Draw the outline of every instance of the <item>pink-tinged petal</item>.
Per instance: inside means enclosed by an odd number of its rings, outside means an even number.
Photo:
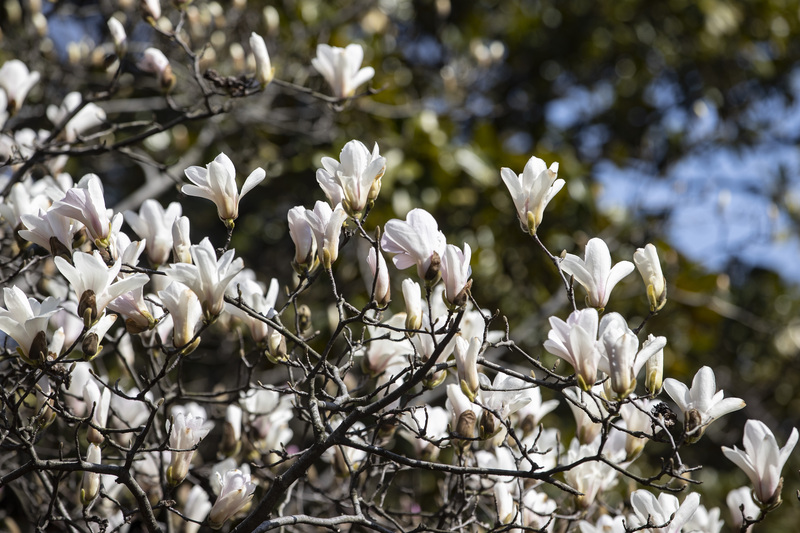
[[[240,198],[244,197],[247,193],[260,183],[266,178],[266,174],[264,170],[260,167],[256,169],[248,176],[243,185],[240,194]]]

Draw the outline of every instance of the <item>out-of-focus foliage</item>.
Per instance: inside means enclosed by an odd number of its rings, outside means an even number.
[[[792,114],[800,64],[800,5],[795,1],[583,0],[495,1],[401,0],[320,2],[285,0],[281,2],[195,2],[187,8],[186,35],[194,52],[205,51],[200,67],[216,71],[218,80],[254,72],[246,39],[253,30],[265,36],[278,79],[329,94],[323,79],[309,66],[317,43],[365,45],[365,64],[375,67],[374,95],[358,98],[339,108],[296,88],[274,82],[260,95],[243,99],[213,98],[231,112],[178,126],[127,149],[127,157],[102,153],[73,159],[67,170],[78,176],[94,171],[105,178],[108,194],[122,201],[119,211],[148,197],[175,198],[184,167],[205,163],[224,150],[242,170],[264,166],[269,179],[244,201],[233,245],[263,279],[290,277],[291,267],[272,258],[292,256],[285,215],[292,206],[323,198],[313,175],[322,155],[335,156],[349,139],[378,144],[388,163],[381,196],[370,215],[368,230],[419,205],[434,213],[451,243],[469,242],[473,249],[473,295],[487,309],[502,309],[518,342],[554,364],[556,360],[541,349],[547,316],[567,314],[566,299],[551,263],[518,227],[511,200],[498,175],[501,165],[520,173],[531,154],[558,163],[567,187],[548,207],[538,233],[550,250],[581,254],[588,238],[603,236],[616,259],[630,259],[636,247],[655,240],[665,262],[669,303],[646,327],[668,338],[665,375],[687,380],[704,364],[716,369],[721,388],[734,386],[749,407],[711,429],[705,438],[728,444],[739,442],[746,417],[764,420],[783,441],[800,418],[800,301],[797,288],[771,272],[731,260],[725,272],[710,272],[684,258],[663,235],[673,211],[669,206],[647,215],[598,209],[597,169],[608,164],[666,176],[683,160],[719,147],[742,150],[768,142],[789,148],[798,142],[800,127],[774,128],[775,118]],[[72,90],[105,90],[110,81],[104,65],[112,49],[105,22],[112,15],[123,19],[130,41],[117,94],[104,108],[110,120],[168,120],[176,114],[160,95],[155,80],[141,74],[135,62],[148,45],[162,49],[172,60],[178,83],[172,94],[177,109],[201,98],[186,66],[186,53],[139,19],[137,2],[42,2],[40,18],[29,3],[7,0],[0,8],[0,63],[15,56],[43,75],[23,113],[10,120],[37,129],[42,102],[59,101]],[[800,214],[786,193],[798,186],[798,176],[779,172],[765,156],[762,189],[750,192],[771,202],[796,232]],[[722,505],[727,490],[746,481],[721,456],[686,459],[707,466],[698,477],[710,480],[704,490],[720,498],[705,505]],[[640,278],[631,275],[618,287],[609,310],[643,318],[649,309]],[[798,459],[792,459],[785,471],[785,508],[769,517],[763,527],[777,530],[797,522]],[[185,199],[194,226],[222,235],[222,229],[206,201]],[[348,249],[337,272],[342,281],[361,284],[363,268]],[[173,7],[163,6],[172,24],[179,20]],[[772,116],[758,107],[769,102]]]

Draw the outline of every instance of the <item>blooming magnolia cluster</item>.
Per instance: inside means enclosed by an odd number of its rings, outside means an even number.
[[[380,531],[443,530],[457,531],[720,532],[720,510],[702,499],[681,456],[683,446],[700,445],[711,423],[746,405],[718,389],[713,369],[701,365],[689,386],[664,374],[667,338],[632,328],[624,315],[613,311],[612,290],[637,268],[643,278],[649,319],[667,304],[667,286],[656,247],[647,243],[628,261],[614,262],[607,242],[597,237],[587,240],[583,256],[550,253],[541,242],[545,209],[565,185],[555,164],[531,156],[521,175],[503,167],[498,174],[509,191],[522,229],[552,260],[565,282],[571,308],[550,315],[543,346],[522,346],[472,296],[473,243],[450,244],[433,213],[417,207],[376,227],[368,217],[379,198],[388,159],[356,139],[344,144],[337,159],[323,156],[316,174],[319,201],[287,210],[288,234],[295,246],[294,258],[274,257],[292,266],[296,277],[265,282],[230,246],[243,197],[252,202],[267,174],[259,166],[238,187],[236,165],[224,152],[206,165],[185,167],[182,194],[211,201],[228,237],[221,244],[195,234],[182,204],[146,199],[136,211],[109,209],[102,176],[88,174],[77,181],[63,171],[64,157],[47,158],[44,177],[24,170],[43,135],[21,130],[0,142],[0,156],[15,160],[12,173],[3,172],[2,239],[13,252],[2,265],[5,280],[0,325],[3,336],[3,441],[26,458],[9,460],[0,486],[17,482],[52,499],[35,518],[87,530],[197,531],[202,528],[264,531],[292,525],[334,529],[343,524]],[[723,447],[722,454],[742,469],[753,485],[728,494],[732,523],[745,531],[780,506],[784,467],[799,438],[794,428],[782,449],[768,425],[749,419],[744,428],[743,449]],[[312,65],[331,86],[336,101],[349,98],[375,74],[359,45],[337,48],[321,44]],[[77,144],[108,120],[103,110],[76,92],[46,111],[63,142]],[[16,59],[0,67],[0,126],[19,110],[40,76]],[[164,52],[148,47],[136,64],[140,71],[155,75],[164,94],[176,90],[177,78]],[[275,72],[263,38],[253,32],[249,38],[259,91],[274,81]],[[359,307],[365,291],[339,283],[342,256],[364,265],[367,303]],[[113,18],[108,24],[118,56],[129,52],[123,23]],[[147,0],[140,8],[153,26],[162,18],[159,2]],[[564,372],[540,359],[539,347],[570,366]],[[309,296],[311,285],[326,287],[332,300],[322,303]],[[660,468],[639,459],[650,452],[661,453]],[[574,283],[586,290],[585,306],[574,301]],[[319,310],[330,302],[327,328]],[[202,368],[223,369],[209,380]],[[612,492],[622,504],[608,506]],[[436,510],[424,500],[433,493]]]

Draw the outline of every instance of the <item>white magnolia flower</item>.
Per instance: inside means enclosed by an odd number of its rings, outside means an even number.
[[[234,281],[233,285],[241,296],[242,302],[261,315],[267,318],[273,318],[275,314],[275,306],[279,290],[279,281],[273,278],[266,293],[259,282],[251,280],[240,282]],[[257,344],[268,340],[273,330],[268,324],[263,321],[253,317],[245,311],[233,305],[228,306],[229,311],[240,319],[249,327],[253,339]]]
[[[191,522],[187,521],[183,528],[183,533],[196,533],[199,529],[202,522],[204,521],[212,507],[212,505],[205,490],[199,485],[194,485],[189,493],[184,506],[183,515],[196,522]]]
[[[444,235],[438,228],[438,224],[431,214],[424,210],[418,208],[410,211],[407,215],[405,221],[394,219],[388,221],[384,227],[384,234],[381,241],[381,248],[388,253],[396,254],[393,259],[395,265],[400,271],[415,265],[419,276],[430,287],[439,279],[441,266],[441,259],[445,252],[446,244],[446,239]]]
[[[192,166],[186,169],[185,174],[192,184],[183,186],[181,190],[184,194],[208,199],[216,204],[219,218],[224,221],[227,228],[232,228],[235,220],[238,216],[239,202],[248,192],[265,179],[266,175],[265,171],[260,167],[256,169],[247,177],[240,192],[237,188],[235,167],[227,155],[221,153],[204,168],[196,166]]]
[[[448,438],[448,421],[449,415],[446,409],[438,406],[426,406],[412,411],[403,411],[401,418],[403,422],[399,433],[411,442],[418,456],[428,460],[435,461],[438,457],[441,449],[439,444]]]
[[[195,293],[201,302],[203,310],[207,320],[211,320],[223,311],[225,291],[232,280],[243,268],[243,262],[241,258],[234,259],[235,250],[228,250],[218,260],[211,241],[206,237],[200,244],[191,246],[191,254],[194,264],[181,263],[173,264],[166,271],[169,277],[186,285]]]
[[[585,509],[592,505],[599,494],[615,485],[618,472],[606,463],[594,460],[590,460],[574,466],[565,472],[565,479],[568,484],[581,492],[582,496],[577,496],[577,502],[579,506]],[[573,439],[567,452],[566,465],[570,465],[584,458],[597,455],[599,439],[589,444],[580,444],[578,439]]]
[[[422,308],[421,289],[419,284],[408,278],[403,281],[401,286],[406,308],[406,313],[405,328],[411,330],[419,330],[422,325]]]
[[[73,265],[60,256],[55,258],[55,263],[58,269],[74,289],[79,301],[78,313],[87,325],[92,324],[102,316],[104,310],[112,300],[125,293],[144,286],[150,279],[145,273],[134,274],[122,279],[117,280],[122,263],[119,257],[111,267],[107,266],[97,250],[90,254],[84,252],[76,251],[72,257]]]
[[[170,484],[174,486],[180,483],[186,476],[194,453],[194,449],[213,427],[213,423],[207,422],[201,417],[197,417],[192,414],[173,411],[172,422],[168,422],[167,427],[169,434],[169,443],[171,450],[171,461],[167,471],[167,478]]]
[[[634,270],[634,265],[628,261],[621,261],[612,267],[611,256],[607,245],[601,238],[591,238],[586,246],[585,259],[581,259],[577,256],[569,253],[560,261],[560,268],[569,275],[573,276],[575,280],[584,287],[587,293],[587,305],[600,309],[606,308],[611,292],[618,282]]]
[[[652,435],[652,423],[650,414],[655,405],[659,403],[657,400],[650,400],[638,398],[632,398],[632,402],[622,404],[619,411],[627,430],[636,433],[641,433],[648,435]],[[638,437],[629,433],[625,433],[626,443],[626,458],[631,461],[639,455],[648,441],[647,437]]]
[[[643,248],[637,249],[633,256],[634,262],[644,281],[646,288],[651,311],[654,312],[660,310],[666,303],[666,282],[662,272],[661,266],[655,246],[652,244],[648,244]]]
[[[20,345],[17,351],[25,361],[31,364],[35,364],[46,360],[49,351],[46,336],[48,321],[59,309],[59,300],[54,297],[48,297],[41,303],[34,298],[28,298],[18,286],[3,288],[5,308],[0,308],[0,329]]]
[[[602,429],[602,425],[599,420],[605,418],[608,413],[606,407],[599,398],[603,392],[603,386],[598,384],[591,389],[592,394],[573,387],[564,390],[564,395],[576,421],[576,436],[581,444],[589,444],[594,442]]]
[[[502,524],[509,524],[514,521],[517,515],[517,507],[514,501],[514,499],[509,489],[508,484],[504,483],[496,483],[494,487],[494,493],[497,511],[498,522]]]
[[[83,479],[81,487],[80,496],[81,503],[85,506],[95,499],[99,493],[100,483],[100,474],[88,471],[84,471]],[[88,448],[86,462],[94,464],[101,464],[101,450],[99,446],[91,442]]]
[[[445,249],[445,252],[441,259],[441,274],[445,287],[444,297],[446,303],[454,308],[463,308],[466,304],[468,300],[468,293],[472,284],[470,278],[472,271],[470,266],[471,254],[471,247],[466,243],[464,243],[463,251],[456,246],[448,244]]]
[[[598,332],[600,341],[598,345],[602,354],[600,368],[610,376],[609,387],[616,399],[623,399],[635,390],[637,377],[641,369],[651,357],[662,351],[667,342],[665,337],[655,337],[651,335],[640,351],[638,337],[629,329],[625,320],[619,313],[607,313],[601,320]]]
[[[363,48],[357,44],[351,44],[344,48],[334,47],[321,43],[317,48],[317,57],[311,60],[313,66],[326,80],[331,87],[335,96],[339,98],[347,98],[353,96],[359,86],[373,78],[375,72],[372,67],[361,68],[364,55]]]
[[[382,253],[378,252],[375,247],[370,247],[366,260],[371,272],[372,276],[367,280],[368,284],[367,290],[371,293],[374,285],[374,298],[376,303],[382,307],[387,305],[390,300],[390,280],[387,265]]]
[[[64,133],[68,142],[73,142],[77,140],[79,136],[103,124],[106,119],[106,114],[104,110],[95,104],[90,102],[83,105],[83,98],[79,92],[71,92],[65,96],[61,106],[49,105],[46,111],[47,118],[55,125],[59,127],[67,117],[71,116],[64,127]],[[72,115],[73,111],[80,106],[82,106],[78,112]]]
[[[317,170],[316,176],[319,184],[332,206],[341,203],[347,213],[354,218],[360,218],[370,201],[374,201],[380,189],[381,179],[385,171],[386,159],[380,156],[377,142],[371,153],[364,144],[356,140],[351,140],[343,148],[340,154],[340,161],[324,156],[321,161],[323,168]]]
[[[306,217],[311,228],[314,234],[319,259],[323,266],[326,270],[330,269],[332,264],[338,258],[339,244],[339,239],[343,223],[346,219],[347,215],[341,205],[336,205],[334,210],[326,203],[321,201],[317,201],[313,210],[306,210]]]
[[[96,383],[92,380],[87,382],[83,392],[83,396],[87,411],[92,411],[92,424],[100,428],[105,428],[107,421],[111,397],[110,390],[104,386],[102,393]],[[99,445],[105,440],[103,435],[99,430],[94,427],[90,426],[87,435],[89,442]]]
[[[217,477],[220,488],[218,497],[211,510],[208,517],[209,525],[212,529],[220,529],[225,522],[232,517],[252,499],[256,486],[251,480],[249,473],[245,473],[241,470],[235,469],[226,471],[223,478],[218,472]]]
[[[625,526],[631,523],[630,521],[625,519],[625,515],[618,515],[614,517],[605,514],[598,518],[595,524],[585,521],[580,521],[578,524],[581,533],[626,533],[630,530]]]
[[[147,199],[143,203],[138,214],[132,211],[126,211],[124,215],[125,219],[137,235],[146,242],[146,249],[148,257],[153,265],[162,265],[168,263],[173,244],[173,227],[177,219],[181,217],[182,207],[179,203],[175,202],[170,203],[166,211],[157,200]]]
[[[631,494],[631,504],[642,525],[648,523],[654,526],[664,526],[647,529],[653,533],[679,533],[695,512],[699,505],[700,494],[696,493],[689,493],[680,505],[676,496],[666,493],[661,493],[657,499],[650,491],[638,490]]]
[[[292,261],[292,268],[300,275],[308,275],[317,265],[317,244],[313,229],[306,215],[306,209],[302,206],[297,206],[289,210],[287,217],[290,236],[295,245],[295,255]]]
[[[249,39],[250,46],[255,57],[256,66],[257,70],[256,77],[262,89],[271,82],[274,76],[275,67],[272,67],[269,54],[264,39],[253,31]]]
[[[777,506],[781,500],[780,495],[782,484],[781,472],[790,455],[798,441],[798,430],[794,427],[784,448],[779,448],[776,439],[771,431],[763,422],[756,420],[748,420],[745,425],[744,434],[744,449],[722,447],[723,454],[738,466],[747,474],[754,486],[755,497],[765,506]]]
[[[530,401],[525,391],[527,384],[523,381],[515,377],[497,373],[492,383],[488,384],[488,378],[483,377],[483,386],[478,393],[478,402],[485,408],[479,421],[480,437],[485,438],[492,437],[491,443],[496,447],[502,446],[507,434],[506,424],[510,416],[526,405]]]
[[[107,24],[110,34],[114,43],[116,52],[118,56],[124,55],[127,47],[127,36],[123,24],[116,18],[112,17],[108,19]]]
[[[0,70],[0,86],[6,93],[8,109],[12,115],[21,108],[28,93],[33,86],[38,82],[40,75],[37,71],[30,72],[27,66],[21,60],[14,59],[5,62]]]
[[[552,329],[548,334],[548,338],[543,345],[546,350],[570,363],[575,370],[578,383],[583,390],[589,390],[597,380],[597,370],[600,363],[601,353],[598,348],[597,337],[599,320],[597,310],[592,308],[573,311],[566,322],[554,316],[549,319]]]
[[[481,338],[473,337],[469,342],[461,336],[457,336],[454,351],[456,363],[458,379],[462,391],[470,400],[474,400],[480,388],[480,384],[477,366],[477,360],[482,344]]]
[[[686,523],[683,527],[684,531],[695,533],[720,533],[724,525],[724,521],[720,517],[720,509],[716,507],[709,510],[703,504],[699,505],[694,514]]]
[[[451,423],[450,428],[452,432],[458,436],[465,438],[472,438],[476,436],[477,422],[482,410],[479,406],[471,402],[467,396],[462,392],[459,385],[449,384],[446,389],[447,399],[446,405],[451,415]]]
[[[111,234],[118,232],[123,220],[121,213],[111,217],[112,212],[106,208],[102,184],[100,178],[92,173],[83,177],[80,183],[85,184],[85,188],[80,186],[69,189],[63,198],[53,204],[52,211],[59,214],[76,220],[84,224],[94,244],[102,248],[108,248],[111,244]]]
[[[759,518],[761,511],[757,503],[753,500],[752,491],[749,487],[743,486],[728,493],[726,500],[731,516],[733,524],[738,530],[741,526],[744,518],[752,520]],[[753,525],[747,527],[747,531],[752,531]]]
[[[548,170],[544,161],[534,156],[530,158],[525,166],[522,174],[518,175],[508,168],[501,168],[501,176],[512,197],[522,229],[531,235],[535,234],[543,218],[543,212],[546,206],[565,184],[564,179],[557,179],[558,163],[554,162]]]
[[[52,210],[44,211],[40,209],[38,215],[26,214],[21,215],[21,220],[27,229],[19,230],[19,237],[41,246],[55,256],[60,254],[71,255],[74,235],[82,228],[82,224],[74,219],[62,215]]]
[[[169,61],[162,51],[156,48],[150,47],[144,51],[143,55],[137,64],[137,67],[144,72],[154,74],[157,76],[160,88],[165,92],[171,91],[174,87],[176,82],[176,78],[173,72]]]
[[[47,198],[44,194],[38,194],[33,188],[33,184],[27,181],[15,183],[11,188],[9,193],[0,204],[0,216],[13,228],[21,228],[20,224],[23,223],[22,218],[28,215],[34,215],[42,210],[46,210],[49,206],[49,202]]]
[[[743,408],[746,404],[739,398],[724,398],[723,390],[717,391],[714,372],[710,367],[704,366],[694,376],[691,389],[682,383],[669,377],[664,381],[663,388],[683,412],[685,430],[688,442],[695,442],[701,437],[708,425],[721,416]]]
[[[171,229],[172,237],[173,258],[175,262],[192,263],[191,252],[190,225],[189,217],[181,216],[175,220]]]

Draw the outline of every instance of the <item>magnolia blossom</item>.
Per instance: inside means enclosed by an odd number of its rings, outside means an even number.
[[[100,178],[92,173],[80,180],[86,187],[74,187],[68,190],[63,198],[53,204],[52,211],[59,214],[76,220],[84,224],[95,245],[102,248],[108,248],[111,243],[110,234],[118,232],[123,220],[121,213],[110,217],[111,212],[106,208],[102,184]]]
[[[102,315],[103,311],[112,300],[125,293],[143,286],[149,281],[149,277],[143,273],[133,274],[123,279],[117,280],[121,265],[121,259],[117,259],[112,266],[108,267],[97,250],[90,254],[78,251],[73,254],[73,265],[60,256],[54,259],[57,268],[74,289],[79,301],[78,313],[87,325],[92,324]]]
[[[269,54],[264,39],[253,31],[249,39],[250,46],[255,57],[256,66],[257,70],[256,77],[262,89],[271,82],[274,76],[275,67],[272,67]]]
[[[456,363],[458,378],[462,392],[471,400],[474,400],[479,390],[480,385],[477,367],[477,360],[482,344],[482,340],[478,337],[473,337],[469,342],[461,336],[457,336],[454,351]]]
[[[684,424],[688,442],[696,442],[703,434],[706,427],[718,418],[732,412],[743,408],[746,404],[739,398],[724,398],[723,390],[717,391],[714,372],[710,367],[704,366],[694,376],[691,389],[682,383],[672,378],[667,378],[662,385],[664,389],[684,413]]]
[[[479,421],[480,437],[485,438],[492,438],[491,443],[496,447],[500,447],[505,440],[507,433],[506,424],[509,420],[509,416],[515,413],[530,401],[524,391],[527,383],[515,377],[497,373],[492,383],[488,384],[488,378],[483,377],[483,386],[478,394],[478,401],[484,408]]]
[[[601,309],[606,308],[611,292],[618,282],[634,270],[634,265],[628,261],[621,261],[612,267],[611,256],[607,245],[602,239],[594,238],[589,240],[586,246],[585,259],[581,259],[576,255],[568,254],[561,260],[560,265],[561,270],[574,277],[576,281],[584,287],[587,293],[587,305]]]
[[[311,61],[313,66],[326,80],[331,87],[335,96],[339,98],[347,98],[353,96],[359,86],[373,78],[375,72],[372,67],[361,68],[364,55],[363,48],[357,44],[351,44],[344,48],[334,47],[320,43],[317,47],[317,56]]]
[[[638,338],[628,327],[624,318],[619,313],[607,313],[600,322],[599,333],[600,342],[598,344],[602,354],[600,368],[610,376],[609,386],[618,400],[626,397],[636,388],[636,379],[641,369],[651,357],[662,351],[666,343],[666,337],[655,337],[651,335],[640,351]]]
[[[602,426],[599,420],[605,418],[608,413],[604,404],[599,398],[603,392],[602,385],[597,385],[590,389],[593,394],[573,387],[564,390],[564,395],[576,421],[576,436],[581,444],[588,444],[594,442],[596,438],[600,433]]]
[[[691,493],[687,495],[683,502],[679,504],[678,498],[671,494],[661,493],[657,498],[647,490],[637,490],[631,494],[631,504],[642,525],[648,523],[654,526],[664,526],[647,529],[653,533],[679,533],[683,527],[692,517],[699,505],[700,494],[696,493]]]
[[[564,179],[557,179],[558,163],[554,162],[548,170],[543,160],[534,156],[530,158],[525,166],[522,174],[518,175],[508,168],[501,168],[501,176],[512,197],[522,229],[531,235],[535,234],[543,218],[543,212],[546,206],[565,184]]]
[[[116,53],[120,56],[124,55],[127,48],[127,36],[123,24],[116,18],[113,17],[108,19],[107,24],[109,31],[115,46]]]
[[[422,325],[422,310],[421,289],[419,284],[408,278],[403,281],[401,286],[406,308],[406,316],[405,327],[409,330],[419,330]],[[410,333],[413,335],[413,331]]]
[[[771,431],[763,422],[756,420],[748,420],[745,425],[744,434],[744,449],[721,447],[724,455],[742,469],[750,479],[754,486],[755,496],[760,503],[768,507],[777,506],[781,500],[780,496],[783,480],[780,474],[798,440],[798,430],[794,427],[784,448],[779,448],[776,439]]]
[[[30,364],[36,364],[45,360],[48,355],[48,348],[46,336],[47,325],[50,317],[58,311],[59,302],[57,298],[48,297],[41,303],[34,298],[28,298],[18,286],[3,288],[4,301],[6,308],[0,308],[0,329],[16,341],[19,346],[17,350],[21,357]]]
[[[225,291],[232,280],[243,268],[243,262],[241,258],[234,259],[235,250],[228,250],[218,260],[213,246],[208,238],[204,238],[199,245],[192,245],[191,254],[194,264],[180,263],[170,265],[166,272],[169,277],[186,285],[195,293],[201,302],[207,320],[211,321],[223,311]]]
[[[173,262],[192,263],[191,252],[190,225],[189,217],[179,216],[175,221],[171,229],[172,239]]]
[[[548,334],[548,338],[543,345],[546,350],[570,363],[575,370],[578,383],[583,390],[589,390],[594,384],[597,379],[597,372],[601,354],[597,346],[598,314],[596,310],[592,308],[573,311],[566,322],[554,316],[549,319],[552,329]]]
[[[445,252],[446,244],[446,239],[444,235],[438,228],[438,224],[431,214],[424,210],[418,208],[410,211],[407,215],[405,221],[394,219],[388,221],[384,227],[384,234],[381,241],[381,248],[388,253],[397,254],[393,258],[395,266],[402,271],[416,264],[419,277],[425,281],[428,286],[432,286],[439,279],[441,266],[441,259]]]
[[[208,518],[209,522],[209,526],[213,529],[220,529],[224,523],[232,517],[248,503],[252,499],[256,486],[251,480],[250,475],[238,469],[229,470],[222,476],[218,473],[216,474],[220,489],[217,499],[210,511]]]
[[[182,348],[183,353],[191,353],[199,343],[199,338],[193,341],[199,324],[203,317],[203,307],[197,295],[183,283],[174,280],[166,289],[159,291],[158,295],[173,320],[173,330],[172,335],[173,347]]]
[[[462,392],[460,386],[452,384],[448,384],[446,389],[447,397],[447,407],[451,414],[451,431],[461,438],[474,438],[477,425],[478,417],[482,410],[480,407],[470,401],[468,397]]]
[[[12,187],[9,194],[0,203],[0,216],[13,228],[19,228],[23,218],[27,215],[33,215],[48,207],[48,201],[44,194],[38,194],[32,190],[32,184],[28,181],[15,183]]]
[[[621,405],[619,411],[627,430],[633,433],[642,433],[646,435],[652,435],[652,422],[650,416],[651,411],[659,402],[655,400],[649,400],[638,398],[634,398],[631,403],[625,403]],[[648,441],[647,437],[638,437],[629,433],[625,433],[627,459],[631,461],[639,455]]]
[[[200,529],[200,524],[204,521],[212,507],[212,505],[205,490],[199,485],[194,485],[189,493],[184,505],[183,514],[188,518],[196,522],[187,522],[184,526],[183,533],[195,533]]]
[[[71,218],[66,217],[52,210],[44,211],[40,209],[38,215],[25,214],[21,215],[21,219],[26,228],[18,232],[20,237],[41,246],[55,256],[60,254],[71,255],[74,235],[83,227],[81,223]]]
[[[139,213],[127,210],[124,214],[125,219],[137,235],[146,242],[146,249],[148,257],[153,265],[162,265],[168,263],[173,244],[172,230],[176,220],[181,217],[182,207],[178,202],[172,202],[165,210],[157,200],[147,199],[143,202]]]
[[[64,126],[64,133],[68,142],[74,142],[84,133],[103,124],[106,119],[106,114],[104,110],[92,102],[85,103],[81,94],[77,92],[72,92],[66,95],[60,107],[52,105],[48,106],[46,113],[48,118],[54,125],[59,126],[63,124],[67,117],[71,117]],[[80,107],[80,109],[73,116],[73,112]]]
[[[295,245],[295,254],[292,264],[293,269],[300,275],[306,275],[312,271],[317,266],[317,243],[313,229],[306,214],[305,208],[301,206],[296,206],[289,211],[287,216],[290,236]]]
[[[141,0],[141,5],[142,13],[144,20],[153,25],[160,19],[161,15],[161,11],[160,0]]]
[[[6,92],[8,110],[12,114],[16,113],[22,106],[27,95],[31,88],[38,82],[40,75],[37,71],[30,72],[27,66],[21,61],[16,59],[12,59],[5,62],[0,70],[0,87]]]
[[[565,480],[572,487],[580,491],[582,495],[577,497],[577,502],[580,507],[585,509],[592,505],[601,492],[615,485],[618,472],[608,464],[593,460],[589,460],[571,467],[565,473]],[[573,439],[567,453],[566,464],[571,465],[584,458],[595,456],[598,450],[599,439],[590,444],[580,444],[577,439]]]
[[[368,281],[368,292],[373,293],[372,287],[374,282],[374,298],[376,303],[382,307],[387,305],[390,300],[390,280],[387,265],[382,253],[378,252],[376,248],[371,247],[367,255],[366,261],[373,276]]]
[[[279,281],[273,278],[266,293],[263,288],[258,282],[251,280],[246,280],[242,282],[233,282],[242,301],[254,311],[263,316],[271,319],[275,317],[275,306],[279,290]],[[228,310],[245,323],[250,330],[253,340],[257,343],[268,343],[271,348],[273,344],[271,341],[273,334],[278,335],[278,343],[283,338],[281,334],[275,331],[264,321],[233,305],[229,305]],[[281,358],[283,354],[269,351],[276,360]]]
[[[744,518],[751,520],[757,519],[761,513],[760,508],[753,499],[752,491],[749,487],[743,486],[728,493],[726,500],[732,519],[733,525],[739,529],[742,524]],[[753,527],[751,524],[746,531],[751,531]]]
[[[627,533],[628,529],[625,526],[630,523],[630,519],[626,521],[625,516],[619,515],[612,517],[606,514],[604,514],[598,518],[595,524],[585,521],[580,521],[578,524],[581,533]]]
[[[180,483],[186,476],[194,453],[194,449],[198,444],[208,433],[213,426],[213,423],[207,422],[201,417],[197,417],[190,413],[177,412],[173,411],[172,422],[167,425],[169,433],[169,443],[172,455],[170,465],[167,469],[167,478],[170,484],[174,486]]]
[[[467,303],[468,295],[472,283],[470,278],[472,271],[470,266],[471,254],[470,246],[466,243],[464,243],[463,251],[456,246],[448,244],[445,249],[441,264],[441,274],[445,287],[444,297],[446,303],[454,308],[462,308]]]
[[[399,433],[414,446],[418,456],[428,460],[434,461],[439,457],[440,447],[436,444],[447,439],[448,435],[448,411],[438,406],[426,406],[422,408],[403,411],[401,415],[403,422]]]
[[[347,215],[341,205],[336,205],[334,210],[326,203],[321,201],[317,201],[313,210],[306,210],[306,217],[311,228],[314,234],[319,259],[323,266],[326,270],[330,269],[332,264],[338,258],[339,240],[342,226],[347,217]]]
[[[513,496],[509,490],[508,484],[504,483],[496,483],[494,487],[494,493],[497,510],[498,521],[502,524],[510,524],[517,517],[517,508]]]
[[[173,72],[169,61],[162,51],[156,48],[150,47],[145,50],[142,57],[137,64],[137,67],[144,72],[155,74],[158,79],[160,87],[164,92],[170,92],[174,87],[176,82],[176,78]]]
[[[109,388],[104,387],[102,393],[97,385],[93,380],[87,382],[83,391],[84,401],[88,410],[92,410],[92,426],[88,427],[87,440],[92,443],[99,445],[105,440],[103,435],[99,430],[94,427],[105,428],[106,426],[110,403],[111,396]]]
[[[332,206],[341,203],[348,215],[359,219],[370,201],[374,201],[378,194],[381,184],[381,179],[386,169],[386,159],[380,156],[377,142],[371,153],[364,144],[356,140],[351,140],[343,148],[340,154],[340,161],[324,156],[321,161],[323,168],[317,170],[316,177],[319,184]]]
[[[80,494],[81,503],[85,506],[95,499],[99,493],[100,483],[100,474],[88,471],[84,471]],[[88,448],[86,462],[94,464],[101,464],[101,450],[99,446],[91,442]]]
[[[266,175],[265,171],[260,167],[254,170],[246,179],[242,187],[241,192],[237,190],[235,166],[227,155],[221,153],[204,169],[195,165],[185,169],[185,174],[192,184],[183,186],[181,190],[184,194],[208,199],[216,204],[219,218],[224,221],[227,228],[233,228],[234,221],[238,216],[239,202],[246,194],[265,179]]]
[[[666,282],[662,272],[661,266],[655,246],[651,244],[647,244],[644,248],[637,249],[633,256],[634,262],[644,281],[647,291],[648,300],[650,304],[650,308],[652,312],[660,310],[666,303]]]
[[[720,519],[720,509],[716,507],[709,510],[702,504],[698,506],[692,517],[684,524],[683,529],[685,531],[697,533],[720,533],[724,525],[724,521]]]

